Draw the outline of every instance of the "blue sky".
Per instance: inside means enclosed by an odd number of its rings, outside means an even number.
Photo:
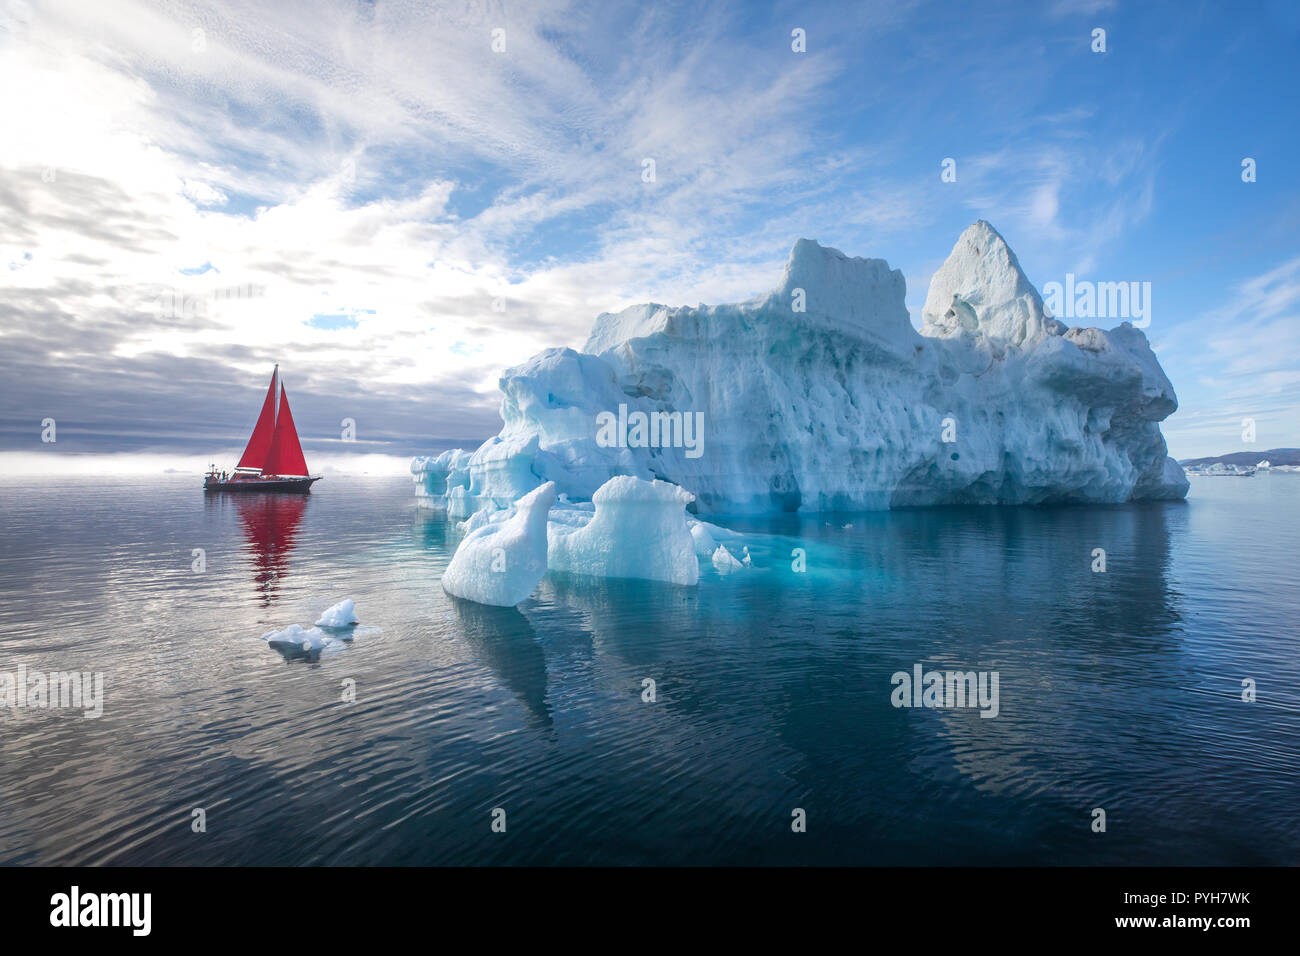
[[[930,278],[967,224],[984,217],[1007,238],[1034,284],[1077,278],[1152,283],[1150,337],[1183,405],[1164,429],[1177,458],[1241,450],[1241,419],[1255,419],[1258,448],[1300,446],[1300,139],[1300,4],[1288,2],[806,3],[578,4],[484,0],[438,3],[10,3],[0,6],[0,79],[9,94],[0,105],[0,364],[0,448],[39,452],[40,419],[56,416],[70,450],[223,449],[245,436],[273,363],[281,362],[301,432],[327,445],[353,417],[365,451],[407,454],[495,433],[498,372],[553,344],[580,347],[596,314],[646,300],[675,304],[742,300],[774,287],[791,244],[802,236],[902,268],[916,324]],[[1257,181],[1242,182],[1243,158],[1256,161]],[[956,160],[956,182],[941,181],[941,162]],[[794,29],[805,31],[806,53],[791,49]],[[645,158],[655,160],[655,182],[641,181]],[[1105,30],[1106,52],[1093,52],[1095,29]]]

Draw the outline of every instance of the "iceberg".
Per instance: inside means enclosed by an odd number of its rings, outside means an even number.
[[[742,570],[744,566],[724,545],[719,545],[717,549],[712,556],[712,562],[715,568],[722,574],[729,574],[735,571]]]
[[[694,543],[697,555],[704,557],[709,557],[713,555],[718,545],[703,522],[695,522],[689,527]]]
[[[1181,466],[1169,457],[1159,424],[1178,408],[1175,392],[1141,330],[1126,322],[1112,329],[1069,327],[1049,314],[1011,249],[992,226],[981,220],[965,230],[930,284],[918,332],[905,305],[905,278],[882,259],[852,257],[804,238],[795,242],[779,284],[769,293],[738,304],[674,308],[652,303],[598,316],[583,350],[549,349],[502,374],[502,431],[473,452],[456,451],[412,463],[418,493],[459,519],[485,508],[503,509],[540,485],[551,482],[574,502],[588,502],[616,476],[678,485],[697,515],[874,510],[949,504],[1107,503],[1185,497],[1189,484]],[[596,553],[585,549],[572,560],[595,567]],[[693,537],[698,552],[717,541]],[[630,558],[603,558],[605,568]]]
[[[554,482],[548,482],[522,495],[505,514],[470,531],[460,542],[442,578],[442,586],[449,595],[482,604],[509,607],[527,599],[547,570],[547,535],[548,513],[557,498]]]
[[[593,493],[594,514],[586,524],[574,531],[557,522],[551,525],[547,563],[552,570],[604,577],[649,579],[684,585],[697,585],[700,571],[695,539],[684,510],[694,497],[680,487],[661,480],[648,481],[631,476],[617,476],[606,481]]]
[[[1212,476],[1254,476],[1257,472],[1257,466],[1220,462],[1216,462],[1208,465],[1189,465],[1186,470],[1186,474],[1197,477]]]
[[[316,628],[343,628],[355,625],[359,622],[355,612],[353,599],[347,598],[325,610],[315,624]]]
[[[462,449],[453,449],[436,456],[423,456],[414,458],[409,468],[415,481],[417,506],[435,509],[445,509],[453,489],[468,487],[468,464],[472,453]]]

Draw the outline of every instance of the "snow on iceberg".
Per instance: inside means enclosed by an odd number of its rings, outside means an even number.
[[[351,598],[347,598],[327,609],[316,622],[316,628],[342,628],[355,625],[359,622],[355,612],[354,602]]]
[[[930,285],[919,333],[908,319],[903,275],[882,260],[851,257],[803,238],[794,244],[780,284],[771,293],[739,304],[673,308],[649,303],[598,317],[583,352],[553,348],[502,374],[502,431],[470,455],[445,453],[415,474],[460,519],[488,505],[501,508],[546,481],[579,502],[616,476],[673,481],[693,497],[699,514],[721,514],[871,510],[920,505],[1103,502],[1184,497],[1189,485],[1181,467],[1169,457],[1158,424],[1178,407],[1174,391],[1142,332],[1127,323],[1111,330],[1069,327],[1049,315],[1005,240],[985,221],[967,228]],[[680,440],[687,420],[704,426],[691,444]],[[616,415],[621,429],[612,443],[601,427]]]
[[[551,526],[548,561],[551,569],[601,577],[650,579],[685,585],[696,585],[700,577],[695,541],[684,510],[694,497],[678,486],[660,480],[648,481],[631,476],[618,476],[605,481],[593,494],[594,516],[582,527],[572,531],[557,523]]]
[[[548,482],[520,497],[509,514],[501,519],[477,527],[462,539],[442,578],[442,587],[450,595],[486,605],[512,606],[526,599],[532,592],[547,569],[547,515],[557,496],[554,483]]]

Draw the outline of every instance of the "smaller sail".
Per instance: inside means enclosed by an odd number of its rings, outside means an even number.
[[[276,400],[278,371],[273,371],[272,378],[259,416],[255,427],[237,467],[239,469],[263,470],[268,453],[271,446],[276,424],[275,404]]]
[[[270,446],[263,468],[263,475],[296,476],[304,476],[308,475],[305,459],[292,417],[286,393],[281,384],[280,406]]]

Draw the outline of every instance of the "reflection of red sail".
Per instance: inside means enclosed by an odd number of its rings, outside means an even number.
[[[291,413],[286,392],[282,386],[279,411],[276,417],[273,435],[263,468],[263,474],[282,476],[304,476],[308,474],[304,456]]]
[[[246,537],[246,550],[252,559],[255,570],[255,580],[266,604],[270,603],[279,581],[287,572],[289,559],[308,500],[305,496],[265,495],[235,496],[235,502]]]
[[[245,469],[262,470],[271,446],[276,424],[275,404],[276,398],[277,372],[273,370],[273,376],[254,430],[236,468]]]

